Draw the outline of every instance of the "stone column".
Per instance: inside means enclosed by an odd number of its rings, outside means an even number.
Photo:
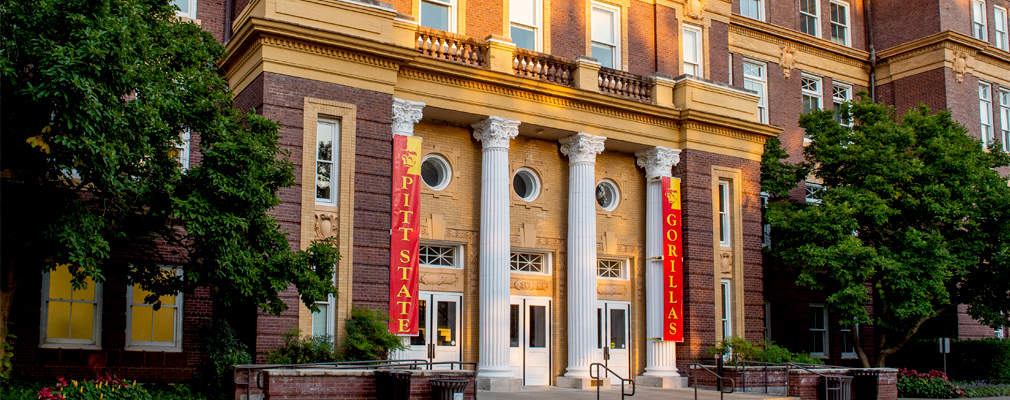
[[[473,137],[482,143],[480,215],[479,298],[479,368],[477,385],[480,389],[496,391],[510,390],[510,386],[517,387],[511,376],[509,352],[510,300],[510,216],[509,171],[508,154],[510,141],[518,135],[519,121],[491,116],[473,125]]]
[[[559,385],[588,388],[589,379],[589,365],[596,361],[597,342],[596,338],[597,314],[597,254],[595,184],[595,159],[603,150],[606,137],[579,133],[561,140],[561,152],[569,157],[570,165],[567,250],[568,362],[565,378],[573,378],[558,381]]]
[[[683,386],[676,364],[676,343],[662,340],[663,305],[662,222],[662,188],[661,177],[672,177],[671,169],[679,162],[680,150],[661,147],[656,147],[636,152],[638,166],[645,169],[647,182],[646,237],[646,306],[647,350],[646,371],[638,379],[644,386],[679,387]]]
[[[426,103],[393,98],[393,110],[392,131],[394,135],[413,136],[413,131],[414,125],[422,120],[422,111]]]

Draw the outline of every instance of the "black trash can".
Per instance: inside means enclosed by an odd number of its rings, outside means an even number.
[[[463,400],[464,393],[468,385],[468,380],[462,379],[432,379],[431,382],[434,400]]]
[[[878,400],[878,382],[880,371],[871,369],[855,369],[849,371],[849,375],[853,376],[852,387],[853,398],[861,400]]]
[[[376,392],[378,400],[409,400],[410,392],[411,372],[407,371],[375,371],[376,385]]]

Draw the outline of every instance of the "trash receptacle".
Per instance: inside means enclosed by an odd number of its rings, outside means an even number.
[[[463,400],[464,393],[468,385],[468,380],[464,379],[449,379],[442,378],[438,379],[432,379],[431,382],[434,400]]]
[[[849,375],[853,376],[852,384],[853,398],[855,399],[878,400],[878,383],[880,371],[871,369],[855,369],[849,371]]]
[[[409,400],[411,376],[411,372],[407,371],[375,371],[376,385],[376,392],[378,400]]]

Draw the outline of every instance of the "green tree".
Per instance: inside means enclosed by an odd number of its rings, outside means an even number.
[[[2,26],[0,66],[3,105],[0,168],[2,172],[2,267],[4,277],[0,326],[6,331],[11,301],[23,277],[68,264],[78,288],[90,277],[100,282],[107,276],[121,275],[157,294],[188,292],[199,286],[210,287],[220,305],[253,304],[276,314],[287,307],[277,295],[293,283],[307,306],[335,291],[330,279],[338,256],[331,242],[314,243],[308,251],[293,251],[279,225],[267,212],[280,204],[277,190],[294,185],[293,165],[278,145],[279,133],[276,123],[255,114],[242,115],[233,109],[230,90],[214,64],[226,54],[222,46],[195,24],[180,22],[166,0],[19,0],[0,3]],[[185,131],[200,133],[191,151],[202,156],[200,163],[184,171],[174,155]],[[183,260],[184,277],[163,276],[158,269],[168,251]],[[147,301],[157,303],[154,294]]]
[[[854,123],[851,129],[836,122],[830,109],[801,116],[800,123],[812,140],[804,151],[805,163],[799,166],[782,166],[781,155],[768,151],[762,169],[763,187],[780,195],[770,203],[765,215],[772,228],[771,259],[782,267],[796,269],[799,285],[826,291],[828,308],[843,320],[875,325],[877,366],[884,366],[886,358],[901,348],[924,322],[959,304],[969,305],[968,314],[991,326],[1008,325],[1010,318],[1010,187],[995,169],[1010,165],[1010,158],[997,144],[985,150],[946,110],[934,114],[923,105],[898,118],[891,107],[872,102],[862,93],[859,100],[842,108],[841,117]],[[820,204],[806,204],[785,198],[789,179],[795,188],[796,178],[808,172],[824,181]],[[867,353],[857,335],[853,343],[864,366],[869,366]],[[873,301],[873,319],[865,305]]]

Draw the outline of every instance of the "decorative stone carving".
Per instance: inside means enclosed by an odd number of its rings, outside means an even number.
[[[604,143],[607,138],[603,136],[595,136],[581,132],[574,135],[560,139],[561,148],[561,152],[568,156],[571,164],[582,163],[595,163],[596,155],[600,154],[604,149]]]
[[[720,269],[722,273],[732,273],[732,256],[730,252],[721,252],[721,260]]]
[[[458,275],[446,273],[421,273],[419,279],[422,284],[435,286],[452,285],[456,284],[459,280]]]
[[[474,130],[473,137],[482,143],[484,149],[495,148],[503,148],[508,149],[510,141],[518,135],[518,127],[521,121],[494,116],[489,117],[471,125]]]
[[[782,68],[784,77],[786,79],[790,78],[791,72],[795,69],[795,65],[798,51],[790,44],[784,46],[780,46],[780,51],[781,49],[779,66]]]
[[[417,102],[394,98],[393,105],[393,110],[392,131],[394,135],[413,136],[413,131],[414,125],[420,121],[423,115],[422,111],[425,106],[424,102]]]
[[[700,19],[702,18],[705,7],[706,0],[687,0],[685,4],[684,14],[694,19]]]
[[[548,282],[540,280],[516,279],[511,279],[511,286],[517,290],[524,291],[540,291],[547,290],[549,287]]]
[[[963,78],[968,69],[968,60],[969,56],[968,53],[962,50],[959,50],[954,53],[953,69],[955,73],[957,82],[962,84]]]
[[[316,213],[315,218],[315,231],[316,239],[324,239],[335,235],[338,222],[338,218],[336,214],[330,213]]]
[[[661,177],[672,176],[671,169],[679,163],[679,159],[680,149],[671,149],[663,147],[655,147],[648,149],[639,151],[635,153],[637,160],[637,165],[645,170],[647,178],[649,180]]]
[[[602,284],[597,284],[597,294],[603,296],[621,296],[627,294],[627,287],[624,285]]]

